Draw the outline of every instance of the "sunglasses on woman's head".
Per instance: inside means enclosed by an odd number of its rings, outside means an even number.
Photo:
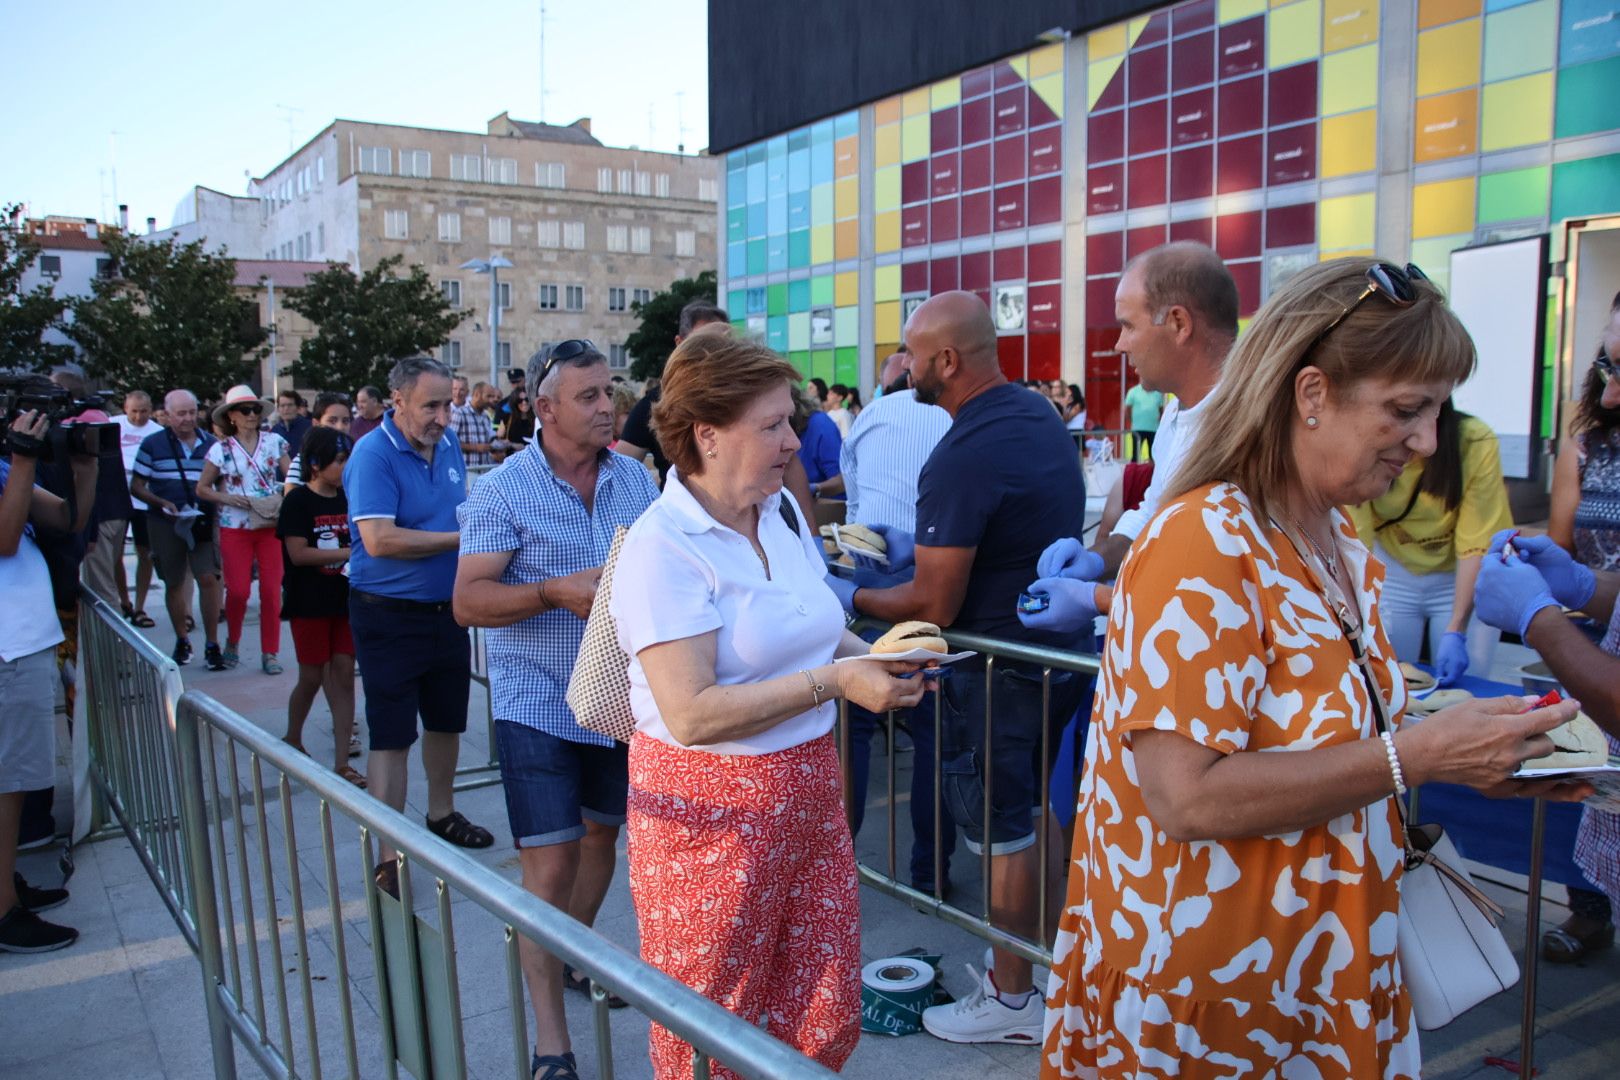
[[[558,363],[573,359],[595,349],[594,343],[588,339],[570,339],[559,343],[553,347],[542,368],[537,383],[543,383],[551,370]]]
[[[1607,354],[1605,349],[1601,348],[1594,362],[1594,366],[1598,372],[1605,386],[1612,382],[1620,373],[1616,369],[1614,362]]]
[[[1314,338],[1302,355],[1308,355],[1315,350],[1329,334],[1373,295],[1380,295],[1396,308],[1402,309],[1412,306],[1419,297],[1418,284],[1431,281],[1416,264],[1408,263],[1404,269],[1387,262],[1377,262],[1366,271],[1367,284],[1358,296]]]

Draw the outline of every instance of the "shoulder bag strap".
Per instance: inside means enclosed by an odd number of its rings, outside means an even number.
[[[178,438],[173,431],[166,428],[165,432],[170,449],[180,474],[181,485],[184,492],[185,506],[197,506],[194,488],[189,482],[189,478],[185,466],[185,457],[182,453],[182,448]]]
[[[793,506],[794,498],[791,493],[784,489],[779,500],[779,511],[783,519],[795,536],[799,535],[799,517]]]

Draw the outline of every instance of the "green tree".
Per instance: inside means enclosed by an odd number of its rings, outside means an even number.
[[[22,278],[41,252],[39,246],[20,226],[20,206],[12,204],[0,209],[0,369],[47,371],[52,365],[73,359],[72,346],[45,343],[42,336],[47,330],[60,325],[66,302],[56,297],[51,283],[43,283],[28,291],[22,289]]]
[[[396,255],[385,258],[359,276],[345,264],[334,263],[309,278],[305,286],[289,294],[286,306],[310,319],[317,331],[300,345],[298,358],[281,373],[293,375],[303,386],[349,391],[365,385],[382,386],[394,361],[439,347],[471,311],[454,311],[420,265],[412,266],[407,277],[394,274],[403,257]]]
[[[267,336],[254,303],[241,297],[234,286],[236,260],[204,250],[201,240],[182,245],[171,239],[156,242],[108,229],[101,238],[114,267],[111,276],[94,280],[91,295],[76,298],[71,305],[73,320],[63,331],[84,350],[86,370],[99,381],[120,390],[143,389],[156,396],[176,387],[190,388],[206,401],[232,385],[249,381],[256,371]]]
[[[706,270],[694,278],[683,278],[672,283],[668,290],[655,293],[649,301],[632,304],[632,312],[641,319],[640,326],[625,340],[626,349],[634,359],[630,376],[638,381],[660,376],[673,349],[681,310],[694,299],[715,302],[717,287],[717,276],[714,270]]]

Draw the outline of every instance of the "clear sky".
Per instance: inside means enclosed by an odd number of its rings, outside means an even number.
[[[218,0],[16,0],[0,16],[6,42],[5,81],[13,96],[0,122],[0,203],[26,202],[30,217],[58,214],[115,220],[117,203],[127,203],[136,229],[151,215],[165,228],[182,196],[194,183],[244,195],[248,176],[261,176],[336,118],[477,131],[502,110],[519,119],[541,119],[540,5],[539,1],[279,0],[247,4]],[[554,124],[591,116],[593,134],[608,144],[674,151],[684,129],[688,153],[707,146],[706,0],[545,0],[545,115]]]

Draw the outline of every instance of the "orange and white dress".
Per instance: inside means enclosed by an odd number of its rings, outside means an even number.
[[[1246,497],[1230,484],[1197,489],[1168,504],[1140,537],[1122,570],[1111,614],[1080,796],[1068,895],[1055,945],[1041,1077],[1209,1077],[1416,1078],[1420,1068],[1418,1041],[1396,957],[1397,908],[1402,858],[1398,817],[1388,798],[1321,825],[1281,835],[1178,844],[1155,827],[1141,794],[1130,744],[1133,730],[1168,730],[1221,753],[1302,751],[1377,736],[1372,705],[1342,627],[1315,574],[1279,527],[1258,521]],[[1405,708],[1404,682],[1376,612],[1383,572],[1339,515],[1340,549],[1359,588],[1363,648],[1394,716]]]

